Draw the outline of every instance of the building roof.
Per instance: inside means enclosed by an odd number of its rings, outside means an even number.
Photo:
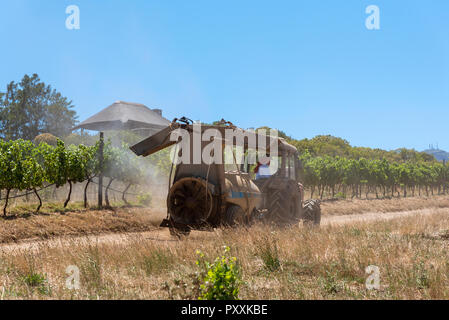
[[[163,117],[161,109],[153,109],[153,110],[142,104],[125,102],[123,101],[116,101],[116,102],[82,122],[71,130],[84,129],[98,131],[121,130],[144,129],[152,129],[159,130],[167,127],[170,123],[170,121]]]

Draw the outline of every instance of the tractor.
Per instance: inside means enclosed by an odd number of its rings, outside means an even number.
[[[302,168],[297,149],[282,138],[275,136],[255,134],[255,130],[243,130],[224,120],[213,125],[199,125],[184,117],[175,120],[166,128],[132,146],[131,150],[138,156],[148,156],[172,145],[174,149],[169,181],[169,189],[167,197],[167,218],[162,221],[161,227],[168,227],[173,235],[188,235],[191,230],[203,230],[220,227],[246,226],[258,221],[281,226],[288,226],[303,221],[305,225],[316,226],[320,224],[321,212],[319,200],[304,200],[304,189],[301,183]],[[261,140],[269,141],[262,149],[270,174],[258,177],[254,172],[261,164],[258,160],[250,161],[250,155],[254,155],[253,149],[255,145],[260,153]],[[245,135],[240,144],[236,143],[238,138],[236,134],[228,139],[226,129]],[[249,137],[256,137],[256,143],[251,145]],[[212,157],[213,161],[203,159],[204,154]],[[193,142],[179,147],[183,141]],[[259,153],[255,156],[259,158]]]

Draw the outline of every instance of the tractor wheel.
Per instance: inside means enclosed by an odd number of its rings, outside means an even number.
[[[309,226],[318,226],[320,225],[321,217],[321,213],[320,200],[311,199],[309,200],[304,201],[303,212],[303,217],[304,225]]]
[[[225,224],[228,226],[233,227],[246,225],[246,218],[244,210],[239,206],[237,205],[231,205],[226,209]]]
[[[205,223],[214,210],[216,201],[208,184],[203,179],[190,177],[178,180],[170,189],[167,203],[171,219],[172,219],[174,223],[195,226]]]
[[[279,225],[290,225],[298,221],[298,214],[300,207],[300,203],[297,196],[288,191],[284,190],[272,190],[269,197],[268,202],[268,215],[270,222]]]

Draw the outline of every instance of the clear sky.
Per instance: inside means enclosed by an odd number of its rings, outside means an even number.
[[[183,116],[208,122],[224,118],[244,128],[266,125],[280,129],[298,139],[323,134],[330,134],[344,138],[354,145],[391,149],[405,147],[423,150],[433,143],[449,151],[449,0],[412,1],[398,0],[256,1],[166,0],[156,1],[44,0],[0,0],[0,90],[4,91],[10,81],[20,81],[24,74],[37,73],[45,81],[73,101],[81,121],[117,100],[143,103],[151,108],[162,108],[167,119]],[[380,10],[380,30],[368,30],[365,25],[367,5],[377,5]],[[67,5],[77,5],[80,10],[80,30],[66,29]]]

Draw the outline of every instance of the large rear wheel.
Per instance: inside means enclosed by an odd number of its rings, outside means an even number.
[[[320,225],[321,217],[321,213],[320,200],[311,199],[309,200],[304,201],[303,212],[303,217],[304,225],[309,226],[318,226]]]
[[[284,226],[293,224],[297,222],[300,208],[299,194],[291,190],[270,190],[268,200],[268,214],[270,222],[271,222],[277,225]]]
[[[181,179],[174,183],[170,190],[167,203],[171,219],[177,224],[181,224],[194,227],[204,224],[211,215],[215,207],[215,201],[210,185],[206,183],[203,179],[189,177]]]

